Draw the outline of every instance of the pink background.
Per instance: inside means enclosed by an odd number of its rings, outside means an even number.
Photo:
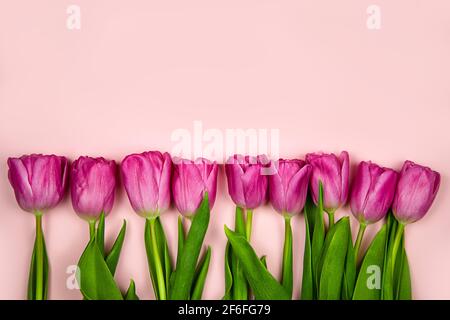
[[[128,1],[46,0],[36,1],[0,1],[0,299],[23,299],[26,295],[27,276],[34,235],[33,215],[20,211],[7,180],[6,157],[32,153],[56,153],[74,159],[80,155],[103,156],[119,161],[129,153],[155,149],[171,151],[171,133],[178,128],[192,129],[194,119],[202,121],[205,128],[280,128],[280,152],[283,157],[303,157],[305,153],[318,150],[336,152],[349,150],[353,166],[363,159],[399,169],[405,158],[427,165],[443,174],[441,189],[429,214],[421,221],[407,228],[407,248],[411,262],[414,299],[450,299],[450,200],[447,182],[450,174],[449,120],[450,116],[450,1],[375,1],[381,7],[381,30],[368,30],[366,9],[374,1],[356,0],[339,1],[211,0]],[[79,291],[66,289],[66,268],[76,263],[88,239],[88,226],[73,213],[70,202],[67,198],[60,206],[45,215],[44,226],[51,266],[50,299],[79,299]],[[125,291],[130,278],[136,279],[138,295],[144,299],[152,298],[143,241],[144,220],[134,214],[121,188],[113,211],[107,221],[107,241],[110,245],[124,218],[128,221],[128,231],[116,278]],[[223,293],[223,251],[225,243],[223,224],[232,225],[234,207],[227,193],[224,175],[221,171],[218,196],[205,243],[214,247],[204,298],[220,298]],[[268,205],[255,212],[253,243],[258,253],[267,255],[270,270],[279,275],[284,222]],[[304,232],[303,217],[294,218],[295,288],[299,292]],[[66,8],[70,3],[81,6],[81,30],[66,29]],[[173,210],[163,216],[171,247],[175,250],[177,213]],[[369,235],[373,235],[377,227],[370,227]]]

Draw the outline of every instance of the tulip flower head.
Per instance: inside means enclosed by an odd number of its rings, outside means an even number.
[[[38,213],[55,207],[63,198],[66,186],[68,162],[66,158],[54,155],[31,154],[33,155],[25,155],[19,158],[8,158],[8,165],[9,169],[8,176],[11,185],[14,190],[15,196],[20,207],[27,212]]]
[[[175,205],[180,213],[187,217],[192,217],[199,207],[206,192],[208,192],[209,207],[212,209],[216,196],[217,186],[218,166],[216,162],[212,162],[203,158],[201,158],[194,161],[183,159],[177,159],[174,162],[174,169],[172,183],[172,191]]]
[[[395,216],[401,223],[406,224],[414,222],[422,218],[429,210],[437,194],[440,184],[440,174],[426,167],[416,164],[411,161],[405,161],[400,174],[393,205],[393,212]]]
[[[301,160],[285,160],[282,159],[278,160],[277,173],[268,176],[270,202],[276,211],[282,214],[293,215],[301,212],[305,204],[307,193],[311,170],[311,166],[303,161]]]
[[[162,154],[160,151],[151,151],[138,154],[132,154],[125,157],[121,164],[121,170],[123,181],[128,197],[133,208],[139,215],[148,218],[156,217],[169,208],[170,204],[170,187],[172,163],[171,156],[167,153]]]
[[[352,187],[350,198],[350,204],[353,215],[357,218],[360,223],[367,224],[374,223],[384,218],[392,204],[394,197],[398,174],[394,170],[387,168],[383,168],[374,163],[362,161],[359,165]]]
[[[318,205],[319,189],[319,182],[322,182],[323,188],[323,202],[325,211],[329,213],[334,213],[335,210],[346,203],[348,194],[349,176],[349,156],[347,152],[343,151],[338,158],[335,154],[312,153],[306,155],[306,161],[312,166],[311,181],[310,186],[314,202]]]
[[[75,211],[79,216],[87,220],[96,220],[102,212],[106,215],[111,211],[114,202],[116,182],[116,165],[114,161],[106,160],[103,158],[94,158],[82,156],[72,164],[71,175],[71,192],[72,204]]]
[[[268,182],[268,175],[263,174],[263,170],[266,162],[262,158],[261,156],[257,157],[235,155],[230,157],[225,165],[229,194],[236,205],[245,209],[254,209],[265,203],[267,200]]]

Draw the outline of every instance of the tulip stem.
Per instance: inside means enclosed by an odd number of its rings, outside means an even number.
[[[405,225],[401,223],[398,223],[398,224],[394,240],[391,259],[391,266],[392,274],[394,274],[395,269],[395,265],[397,253],[399,249],[403,234]]]
[[[250,241],[252,229],[252,224],[253,210],[249,209],[247,210],[246,221],[246,238],[249,243]]]
[[[90,238],[91,241],[94,240],[95,236],[95,220],[91,219],[93,220],[89,220],[89,224]]]
[[[359,255],[359,252],[363,237],[367,225],[363,223],[360,223],[359,229],[358,232],[357,237],[354,248],[355,257],[355,261],[356,263]]]
[[[282,273],[282,284],[290,296],[291,299],[293,287],[293,260],[292,241],[292,237],[291,218],[288,214],[284,216],[285,224],[285,235],[283,252]]]
[[[331,230],[331,229],[334,225],[334,212],[329,211],[331,212],[327,212],[329,219],[329,230]]]
[[[166,300],[167,298],[166,294],[165,279],[160,256],[159,253],[157,241],[155,226],[156,219],[150,219],[150,233],[152,249],[155,261],[156,280],[158,288],[159,296],[159,300]]]
[[[43,291],[44,285],[44,245],[43,241],[42,222],[42,213],[36,212],[35,216],[36,218],[36,291],[35,300],[44,300],[44,289]]]

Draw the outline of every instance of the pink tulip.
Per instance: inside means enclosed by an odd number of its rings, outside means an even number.
[[[216,196],[217,186],[218,166],[216,162],[212,162],[206,159],[201,158],[195,161],[180,159],[175,161],[172,185],[172,189],[175,205],[180,213],[187,217],[193,216],[200,205],[206,191],[208,192],[209,207],[212,208],[214,204]]]
[[[261,156],[256,158],[247,156],[235,155],[230,157],[225,165],[229,194],[237,206],[246,209],[254,209],[265,203],[267,200],[268,180],[268,176],[263,174],[264,163]]]
[[[286,160],[280,159],[278,162],[278,168],[276,173],[268,176],[269,182],[269,192],[271,204],[278,213],[292,215],[301,212],[305,204],[311,170],[311,166],[303,161],[301,160]]]
[[[319,189],[319,181],[321,181],[323,186],[323,200],[324,208],[327,212],[332,213],[339,207],[345,204],[348,195],[349,173],[349,154],[344,150],[339,157],[333,154],[312,153],[306,155],[307,162],[312,166],[311,185],[310,185],[314,202],[318,205]]]
[[[121,164],[121,170],[123,181],[128,197],[133,208],[138,214],[144,217],[154,217],[167,210],[170,205],[170,188],[172,161],[168,153],[163,154],[158,151],[152,151],[139,154],[132,154],[125,157]]]
[[[394,197],[398,174],[394,170],[387,168],[383,168],[373,163],[364,161],[359,164],[358,169],[352,188],[350,199],[350,204],[353,215],[357,218],[360,223],[367,224],[375,223],[385,217],[392,203]]]
[[[114,161],[105,160],[104,158],[94,158],[82,156],[72,164],[71,175],[71,194],[73,209],[83,218],[89,220],[96,220],[102,212],[106,215],[111,211],[114,202],[116,182],[116,165]]]
[[[418,165],[410,161],[405,161],[400,174],[393,205],[393,211],[395,216],[401,223],[405,224],[414,222],[422,218],[427,212],[431,206],[437,194],[440,184],[440,174],[437,172],[430,169],[430,168]]]
[[[66,186],[66,181],[68,162],[66,158],[52,155],[31,154],[33,155],[25,155],[19,158],[8,158],[8,165],[9,167],[8,176],[10,183],[14,190],[17,201],[20,207],[24,210],[30,212],[43,211],[55,207],[63,198]]]

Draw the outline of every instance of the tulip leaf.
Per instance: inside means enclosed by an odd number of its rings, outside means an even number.
[[[196,213],[193,218],[191,226],[186,238],[180,258],[177,262],[175,275],[171,292],[171,299],[176,300],[183,300],[188,299],[191,291],[192,285],[194,279],[197,262],[205,235],[208,228],[210,213],[208,197],[207,193],[206,193]]]
[[[28,286],[27,296],[28,300],[36,300],[38,295],[37,294],[38,287],[37,284],[38,270],[37,272],[38,260],[38,255],[41,254],[42,259],[42,286],[40,296],[43,300],[47,300],[48,285],[48,281],[49,265],[46,247],[44,238],[43,233],[37,233],[32,254],[29,273]],[[38,242],[41,241],[42,245],[42,250],[39,254],[39,247]]]
[[[209,267],[211,256],[211,248],[208,246],[207,250],[200,261],[196,271],[196,274],[194,279],[194,283],[191,295],[191,300],[201,300],[203,291]]]
[[[384,272],[384,265],[387,233],[389,227],[386,223],[376,235],[364,256],[357,279],[353,296],[353,300],[379,300],[381,297],[381,280],[380,278]]]
[[[343,286],[342,295],[342,300],[351,300],[353,295],[356,278],[356,254],[355,249],[352,244],[352,239],[351,232],[349,232],[346,260],[345,266]]]
[[[293,263],[292,240],[292,230],[290,221],[291,217],[285,217],[285,239],[283,251],[282,275],[281,283],[288,293],[292,296],[293,284]]]
[[[130,280],[130,283],[127,291],[124,298],[126,300],[139,300],[139,298],[136,293],[135,282],[132,280]]]
[[[255,252],[243,235],[232,231],[225,226],[225,232],[235,254],[242,266],[246,277],[250,285],[257,300],[289,300],[290,296],[283,286],[267,271],[263,264],[257,256]]]
[[[180,215],[178,218],[178,242],[177,257],[177,261],[178,261],[182,251],[183,251],[183,248],[185,240],[185,235],[182,218]]]
[[[126,221],[124,220],[120,231],[114,243],[105,260],[108,267],[112,275],[114,275],[116,270],[124,240],[126,231]]]
[[[80,290],[85,298],[91,300],[122,300],[123,298],[121,293],[115,282],[113,277],[101,253],[95,240],[91,240],[88,244],[81,257],[78,264],[78,279],[80,279]]]
[[[96,241],[101,253],[102,253],[103,257],[105,254],[104,244],[105,226],[105,217],[104,212],[102,212],[99,218],[99,220],[96,233]]]
[[[348,242],[350,230],[349,217],[344,217],[338,221],[328,233],[325,240],[322,256],[319,264],[320,268],[318,271],[320,273],[319,292],[319,300],[337,300],[341,298],[342,280],[345,266]]]
[[[230,295],[232,294],[233,276],[231,269],[231,247],[229,242],[228,240],[226,246],[225,251],[225,255],[224,259],[225,263],[225,292],[223,297],[222,300],[231,300],[232,296]]]
[[[302,286],[301,291],[301,300],[312,300],[315,298],[314,289],[314,281],[312,263],[311,245],[310,226],[309,222],[311,217],[310,210],[310,205],[307,209],[306,205],[304,210],[305,222],[305,242],[303,264]],[[311,203],[310,199],[308,203]]]
[[[411,281],[410,274],[410,270],[407,255],[405,250],[404,247],[401,251],[402,261],[400,269],[401,271],[399,278],[399,283],[397,293],[397,297],[396,295],[397,300],[411,300],[412,298]]]
[[[171,261],[167,241],[160,217],[158,217],[155,221],[157,241],[160,257],[162,257],[162,261],[163,265],[164,275],[166,290],[169,291],[170,283],[170,279],[172,271]]]
[[[260,259],[261,262],[267,271],[267,265],[266,256],[262,256]]]
[[[383,272],[381,300],[394,300],[394,276],[392,268],[393,263],[391,258],[393,249],[393,245],[397,228],[397,222],[392,213],[390,212],[387,219],[387,234],[385,248],[385,253]]]
[[[235,249],[231,248],[232,255],[231,264],[231,269],[233,276],[233,286],[232,290],[233,300],[248,300],[248,292],[247,281],[245,277],[244,272],[241,265],[239,261],[234,254],[234,250]],[[243,209],[237,206],[235,213],[235,232],[244,236],[246,236],[246,227],[245,225]]]
[[[312,250],[312,258],[313,274],[315,278],[315,287],[319,289],[320,275],[319,269],[321,269],[320,262],[321,257],[325,240],[325,230],[323,214],[323,187],[321,182],[319,182],[319,193],[318,206],[312,206],[312,213],[314,216],[314,230],[312,236],[312,240],[311,244]]]

